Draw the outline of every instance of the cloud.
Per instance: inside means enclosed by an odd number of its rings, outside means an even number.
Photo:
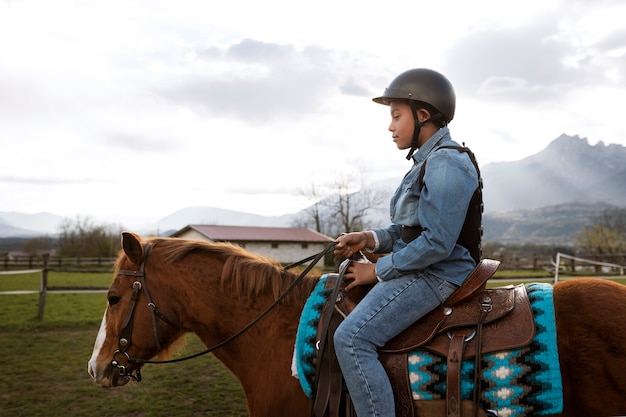
[[[102,182],[102,180],[90,178],[74,178],[52,177],[47,176],[45,177],[20,176],[4,175],[0,175],[0,183],[23,185],[68,185],[89,184]]]
[[[188,107],[208,117],[228,116],[252,123],[269,123],[281,118],[302,117],[316,112],[320,109],[323,99],[335,91],[340,91],[336,67],[338,63],[332,51],[313,46],[297,49],[294,45],[269,43],[250,39],[244,39],[226,46],[212,45],[192,52],[195,61],[185,67],[186,74],[182,77],[172,75],[163,82],[151,86],[156,93],[173,105]]]
[[[159,196],[150,210],[166,210],[161,197],[167,193],[168,209],[194,204],[238,204],[237,195],[292,193],[303,185],[326,182],[337,173],[357,168],[374,178],[401,178],[408,166],[387,132],[389,111],[371,102],[397,74],[409,68],[423,66],[441,70],[456,86],[459,110],[452,127],[454,139],[467,140],[481,162],[511,160],[540,150],[561,133],[580,134],[592,140],[624,143],[619,105],[598,106],[594,103],[618,103],[624,93],[626,41],[623,1],[533,0],[519,4],[489,0],[456,4],[452,14],[445,3],[399,2],[395,7],[406,16],[422,13],[447,19],[427,19],[415,24],[385,26],[386,7],[325,1],[308,6],[251,2],[213,4],[202,0],[158,1],[139,0],[95,2],[24,0],[14,2],[0,1],[0,139],[5,157],[0,168],[2,190],[5,206],[69,206],[76,211],[128,211],[115,205],[119,195],[146,200]],[[130,176],[148,172],[141,190],[124,188]],[[281,14],[267,12],[280,7]]]
[[[294,45],[283,45],[259,41],[252,39],[242,39],[239,43],[235,43],[225,50],[225,57],[238,61],[254,63],[274,61],[283,62],[288,62],[296,53]]]
[[[615,31],[608,34],[604,37],[594,44],[599,50],[608,54],[615,52],[620,56],[624,56],[626,45],[626,29],[620,29]]]
[[[178,144],[171,138],[163,139],[157,138],[144,134],[136,134],[123,131],[111,131],[103,133],[103,142],[108,146],[118,149],[125,149],[133,151],[152,153],[172,152],[177,148]]]
[[[504,28],[491,28],[474,32],[460,38],[446,53],[445,66],[454,82],[458,92],[485,100],[496,100],[500,102],[514,102],[519,101],[523,103],[562,100],[571,90],[610,84],[615,78],[615,73],[606,75],[604,71],[616,65],[621,73],[626,65],[622,57],[626,51],[626,30],[613,32],[595,42],[584,43],[583,34],[576,31],[578,27],[570,22],[572,26],[568,31],[563,28],[571,17],[562,13],[546,14],[522,25]],[[620,60],[609,57],[616,53]]]
[[[360,97],[372,97],[373,95],[371,91],[367,87],[363,85],[352,76],[351,76],[340,85],[340,90],[343,94],[355,96]]]
[[[556,84],[562,84],[576,78],[563,64],[564,57],[571,53],[571,46],[550,38],[553,34],[551,26],[545,23],[525,27],[473,33],[460,39],[449,52],[446,66],[450,69],[451,77],[456,81],[457,89],[463,93],[473,96],[488,94],[496,99],[517,100],[519,95],[523,96],[524,89],[534,89],[536,94],[545,91],[544,96],[551,96],[549,87]]]

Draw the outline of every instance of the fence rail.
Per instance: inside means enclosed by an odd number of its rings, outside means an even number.
[[[110,257],[74,258],[62,258],[45,254],[41,256],[34,256],[9,258],[5,256],[0,258],[0,275],[11,275],[41,273],[40,290],[25,290],[3,291],[0,295],[39,294],[38,310],[37,317],[42,320],[43,317],[47,293],[62,293],[67,294],[90,293],[98,293],[107,292],[105,288],[89,286],[48,286],[48,271],[83,272],[106,272],[111,270],[117,258]],[[560,271],[569,270],[574,273],[585,265],[589,267],[596,268],[596,272],[602,272],[597,269],[608,269],[616,271],[623,277],[626,266],[612,263],[602,262],[572,256],[557,252],[555,261],[549,261],[550,266],[542,268],[549,273],[554,273],[554,283],[558,282]],[[530,269],[536,270],[538,266],[538,258],[534,258]],[[527,281],[536,278],[522,278],[517,281]],[[87,269],[91,267],[97,267],[98,269]],[[520,264],[515,266],[520,269]],[[23,268],[28,267],[28,269],[18,269]]]
[[[3,275],[11,275],[26,274],[41,273],[40,286],[40,290],[22,290],[6,291],[0,292],[0,295],[8,295],[39,294],[37,318],[41,320],[43,318],[47,293],[62,293],[66,294],[89,293],[97,293],[108,291],[102,288],[89,286],[48,286],[49,256],[45,254],[41,258],[41,269],[13,270],[0,271],[0,277]],[[18,265],[12,264],[13,268]],[[98,258],[98,261],[104,258]],[[66,260],[69,258],[63,258]]]
[[[44,255],[39,255],[11,257],[5,255],[0,257],[0,269],[5,271],[18,270],[25,268],[32,269],[40,269],[44,267],[45,261],[49,270],[62,271],[84,270],[88,268],[92,268],[98,272],[102,272],[111,270],[117,258],[113,257],[73,257],[73,258]],[[47,256],[47,260],[43,259]]]
[[[570,271],[575,272],[579,269],[585,267],[594,269],[597,272],[602,272],[602,270],[610,271],[614,270],[621,276],[623,276],[626,266],[618,264],[598,261],[594,260],[577,257],[558,252],[552,265],[554,268],[554,283],[559,282],[559,273],[561,269],[569,268]],[[568,260],[566,265],[562,265],[563,260]]]

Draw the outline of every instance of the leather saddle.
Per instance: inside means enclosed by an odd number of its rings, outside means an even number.
[[[449,417],[461,417],[461,408],[466,409],[460,396],[461,364],[463,359],[474,358],[475,363],[473,410],[474,415],[487,415],[477,413],[480,396],[479,388],[480,358],[482,354],[518,348],[529,345],[535,337],[535,325],[530,304],[524,285],[486,289],[486,282],[496,271],[501,262],[483,258],[461,287],[438,308],[428,314],[391,340],[379,350],[379,357],[390,378],[395,398],[397,417],[416,417],[416,411],[408,375],[408,353],[417,349],[424,349],[445,357],[447,361],[445,415]],[[349,415],[353,414],[347,394],[342,391],[343,385],[341,373],[334,354],[332,339],[335,329],[369,291],[368,287],[358,287],[348,292],[344,292],[340,274],[329,274],[325,284],[327,289],[334,289],[336,297],[331,296],[322,311],[317,333],[317,344],[318,348],[314,412],[315,417]],[[346,405],[345,412],[340,412],[340,405]]]

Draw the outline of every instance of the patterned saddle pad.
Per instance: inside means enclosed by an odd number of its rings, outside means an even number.
[[[481,407],[486,410],[492,410],[502,417],[541,416],[561,413],[563,407],[562,386],[556,339],[556,329],[551,284],[533,283],[526,286],[536,325],[536,335],[531,344],[523,348],[487,354],[482,356],[481,377]],[[293,372],[298,378],[305,394],[312,399],[313,383],[317,350],[315,346],[317,329],[322,309],[331,291],[323,287],[327,276],[323,275],[307,300],[301,316],[296,338],[294,355]],[[417,400],[446,399],[446,358],[426,350],[415,350],[408,354],[408,366],[413,398]],[[463,362],[462,369],[461,393],[463,399],[472,399],[473,385],[474,359],[469,359]]]

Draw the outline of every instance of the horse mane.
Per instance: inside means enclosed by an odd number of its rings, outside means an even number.
[[[163,262],[172,263],[179,261],[192,253],[196,253],[221,258],[223,265],[219,284],[223,286],[229,285],[239,295],[245,297],[255,297],[266,291],[270,290],[275,300],[285,292],[298,276],[296,272],[286,270],[275,260],[251,253],[239,246],[231,243],[221,242],[211,242],[174,238],[163,238],[153,237],[147,239],[144,244],[150,243],[159,250],[159,257]],[[303,299],[310,293],[320,277],[307,276],[285,299],[285,303]],[[115,270],[118,270],[122,259],[118,259]]]

